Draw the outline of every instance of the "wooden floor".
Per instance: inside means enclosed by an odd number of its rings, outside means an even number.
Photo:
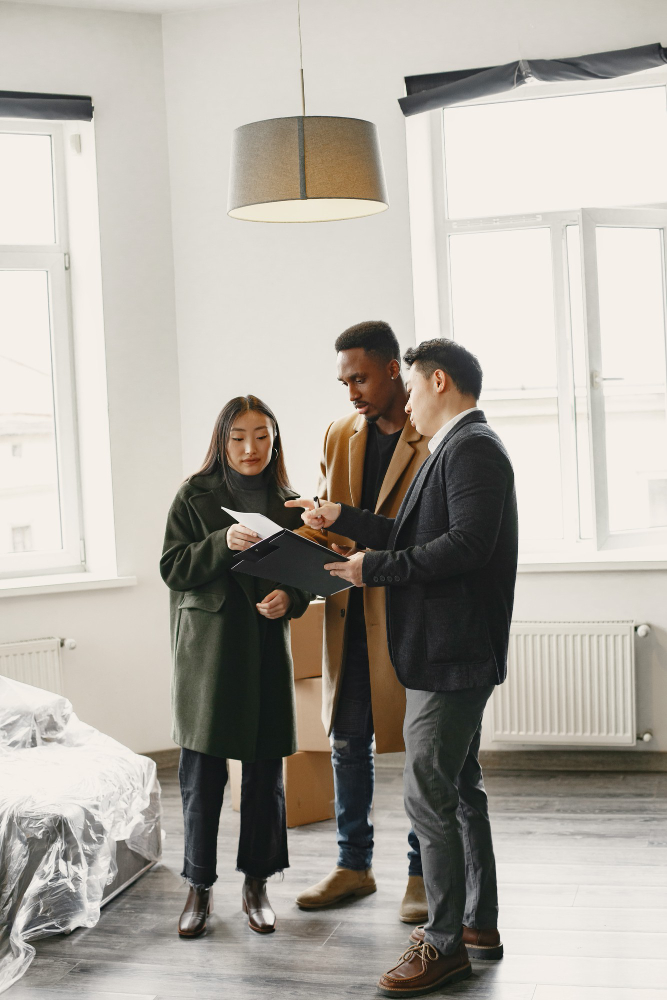
[[[407,824],[402,807],[400,769],[392,762],[379,767],[375,813],[377,894],[319,913],[299,912],[293,901],[296,892],[325,875],[335,860],[333,821],[290,831],[291,868],[283,881],[270,882],[270,896],[280,920],[276,934],[264,937],[250,931],[239,908],[241,876],[234,869],[238,816],[224,805],[215,909],[205,938],[180,941],[175,929],[185,894],[180,878],[182,836],[176,771],[161,771],[167,836],[163,862],[107,906],[97,927],[37,942],[37,957],[23,979],[5,994],[8,1000],[167,1000],[265,1000],[278,997],[297,1000],[373,997],[378,975],[393,964],[406,945],[409,929],[396,919],[406,878],[405,843]],[[499,963],[473,962],[474,977],[436,995],[495,1000],[667,1000],[667,774],[531,772],[494,773],[487,776],[499,869],[502,935],[507,956]]]

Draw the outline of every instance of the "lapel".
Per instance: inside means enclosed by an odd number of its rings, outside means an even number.
[[[363,416],[359,416],[355,422],[354,430],[349,440],[349,484],[352,507],[360,507],[363,482],[364,461],[368,434],[368,426]]]
[[[439,448],[425,460],[413,482],[398,513],[394,528],[394,538],[413,509],[416,503],[429,470],[433,464],[436,456],[441,452]]]
[[[382,506],[400,478],[414,457],[415,453],[413,442],[421,441],[421,436],[411,424],[408,417],[401,435],[397,443],[391,460],[382,484],[375,509],[376,513],[380,511]]]
[[[486,418],[482,410],[476,410],[462,418],[444,437],[435,450],[423,464],[414,480],[411,488],[406,496],[404,504],[398,514],[393,534],[394,538],[414,508],[429,472],[434,463],[443,453],[449,441],[465,426],[470,423],[481,422],[486,422]]]

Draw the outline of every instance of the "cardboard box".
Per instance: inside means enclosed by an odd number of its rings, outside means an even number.
[[[322,677],[300,679],[295,684],[297,734],[298,749],[302,751],[323,752],[330,751],[330,743],[321,719],[322,697]]]
[[[287,826],[291,828],[333,818],[335,814],[333,774],[330,752],[299,752],[284,760],[284,775],[287,821]],[[235,811],[240,811],[240,799],[242,766],[240,761],[228,760],[232,798],[232,806]]]
[[[287,826],[291,828],[333,818],[335,814],[334,803],[334,784],[330,750],[326,752],[299,752],[284,760],[284,773],[287,817]]]
[[[306,612],[301,618],[293,620],[290,624],[292,653],[294,664],[294,680],[321,676],[322,672],[323,641],[324,633],[324,615],[325,601],[320,599],[312,602]]]

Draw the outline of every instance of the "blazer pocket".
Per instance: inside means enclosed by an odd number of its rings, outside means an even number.
[[[491,653],[486,623],[476,607],[470,601],[458,597],[434,597],[426,598],[423,603],[423,625],[427,662],[443,664],[452,663],[472,663],[486,661]]]
[[[219,611],[226,599],[226,595],[220,594],[202,592],[198,593],[185,593],[178,606],[179,610],[182,609],[193,608],[211,612],[215,612]]]

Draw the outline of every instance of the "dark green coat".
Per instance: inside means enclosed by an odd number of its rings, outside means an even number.
[[[303,616],[313,595],[290,587],[282,587],[292,600],[286,617],[269,621],[260,615],[254,605],[279,584],[231,571],[233,552],[227,547],[227,529],[234,521],[220,507],[236,508],[233,497],[222,484],[222,475],[195,476],[180,487],[168,516],[160,574],[171,591],[170,617],[173,666],[172,701],[174,740],[179,746],[212,755],[251,762],[287,756],[296,752],[293,676],[288,618]],[[284,501],[297,495],[269,484],[268,517],[284,527],[294,529],[301,525],[300,511],[284,508]]]

